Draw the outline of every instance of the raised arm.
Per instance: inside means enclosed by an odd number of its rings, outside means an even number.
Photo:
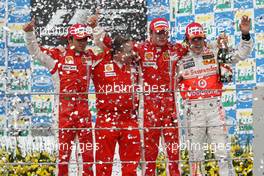
[[[251,39],[249,31],[250,31],[250,26],[251,20],[248,16],[244,15],[241,20],[241,22],[239,26],[242,34],[241,40],[235,51],[234,56],[233,54],[232,61],[233,63],[237,63],[238,61],[247,59],[251,52],[252,52],[253,46],[253,40]]]
[[[55,61],[52,57],[45,53],[41,51],[40,46],[38,45],[36,37],[34,33],[35,21],[34,17],[31,21],[23,26],[23,29],[25,33],[25,38],[26,44],[30,54],[34,60],[39,60],[42,65],[46,67],[46,68],[50,70],[54,69],[54,68],[56,64],[56,59]]]
[[[95,45],[104,50],[108,48],[112,48],[111,47],[112,40],[111,39],[106,32],[103,27],[99,26],[98,23],[99,13],[99,9],[97,9],[96,12],[96,14],[88,17],[87,22],[88,25],[93,28],[93,38]]]

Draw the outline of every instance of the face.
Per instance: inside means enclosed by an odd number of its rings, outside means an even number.
[[[73,39],[75,38],[69,39],[69,42],[72,48],[76,51],[81,52],[85,51],[85,49],[88,43],[87,39],[89,38],[86,37],[82,39]]]
[[[116,52],[114,56],[114,59],[121,63],[128,64],[130,64],[132,61],[134,57],[133,46],[133,42],[131,41],[129,41],[124,44],[123,45],[121,50]]]
[[[197,38],[189,39],[190,47],[190,48],[194,53],[199,54],[203,51],[205,44],[205,39],[202,37],[195,37]]]
[[[168,31],[162,30],[163,31],[159,31],[158,33],[153,31],[150,35],[151,42],[155,45],[160,46],[160,47],[164,46],[168,43],[168,39],[169,35]]]

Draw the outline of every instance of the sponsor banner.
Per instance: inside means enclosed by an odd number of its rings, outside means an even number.
[[[210,13],[214,11],[214,1],[210,0],[197,0],[193,1],[195,2],[195,14],[205,14]]]
[[[25,46],[24,33],[23,29],[21,28],[23,28],[23,24],[19,23],[9,23],[8,26],[8,46],[13,46],[18,47]]]
[[[4,30],[5,20],[4,18],[0,18],[0,42],[5,42],[4,34]]]
[[[221,11],[230,10],[232,8],[233,4],[233,0],[217,0],[215,6],[216,6],[215,10],[218,12],[219,11],[223,12]]]
[[[264,86],[264,58],[259,58],[261,59],[256,59],[256,82],[257,86]]]
[[[11,0],[13,1],[8,1],[8,23],[24,23],[29,21],[30,19],[30,0]]]
[[[234,109],[228,109],[230,110],[226,110],[225,113],[226,119],[225,117],[226,121],[226,124],[231,127],[228,128],[228,134],[233,135],[236,133],[236,110]]]
[[[160,17],[167,18],[165,19],[170,20],[170,6],[169,1],[159,1],[151,0],[147,0],[147,12],[148,16],[147,17],[148,21],[150,21],[155,18]]]
[[[178,17],[176,16],[178,15],[188,15],[186,14],[190,15],[193,14],[193,8],[192,10],[193,5],[193,1],[191,0],[178,0],[176,6],[177,4],[176,8],[177,6],[177,15],[174,16]]]
[[[252,108],[253,92],[252,90],[248,90],[238,89],[237,92],[237,109]]]
[[[177,31],[177,40],[184,40],[185,36],[185,34],[186,26],[190,23],[195,21],[194,16],[190,15],[192,16],[183,16],[177,17],[176,21]]]
[[[4,95],[0,95],[0,116],[6,115],[6,99]]]
[[[5,43],[0,43],[0,66],[5,66],[5,52],[6,54],[5,49]]]
[[[29,69],[30,67],[30,54],[29,56],[27,48],[23,47],[9,47],[8,50],[8,68],[13,69]]]
[[[226,110],[231,109],[235,109],[236,107],[236,92],[235,88],[236,88],[234,85],[232,86],[227,85],[223,87],[223,91],[224,90],[222,94],[222,102],[223,106]]]
[[[6,91],[10,93],[26,93],[30,92],[31,85],[30,82],[30,69],[8,69],[7,71],[7,75],[8,79],[7,80]]]
[[[179,42],[181,42],[177,39],[178,27],[177,25],[176,27],[176,23],[177,22],[173,21],[171,22],[170,23],[170,37],[169,35],[170,38],[169,39],[170,41],[175,43],[176,41]]]
[[[73,3],[69,3],[67,0],[49,1],[46,0],[42,1],[32,0],[31,3],[33,9],[31,14],[36,17],[37,29],[38,33],[41,38],[41,43],[49,45],[57,45],[63,43],[63,42],[59,36],[66,35],[68,26],[78,22],[79,23],[86,23],[87,17],[95,13],[95,9],[98,8],[99,10],[99,25],[103,26],[111,35],[116,35],[117,33],[128,34],[133,38],[137,40],[145,39],[146,31],[146,8],[145,1],[140,1],[135,0],[129,1],[120,1],[106,0],[101,2],[99,1],[96,2],[88,0],[77,0]]]
[[[255,9],[254,16],[256,17],[254,18],[255,24],[255,32],[257,33],[264,32],[264,10],[263,8],[261,9]]]
[[[215,18],[216,30],[216,35],[218,36],[222,33],[220,32],[224,32],[228,35],[233,35],[235,30],[234,29],[235,24],[234,21],[234,13],[232,12],[222,12],[220,13],[215,13],[215,17],[213,18]]]
[[[36,116],[52,116],[54,111],[54,96],[52,95],[32,95],[32,113]]]
[[[52,116],[32,116],[31,120],[31,124],[33,128],[40,127],[51,127],[53,123]]]
[[[6,3],[5,5],[6,1],[7,0],[0,0],[0,20],[5,17],[5,7]]]
[[[253,0],[234,0],[234,8],[242,9],[246,9],[253,8]]]
[[[31,124],[30,121],[30,116],[9,116],[9,118],[7,120],[7,129],[8,127],[7,135],[10,136],[28,136],[29,132],[28,129],[29,129]]]
[[[236,75],[236,83],[237,85],[250,84],[254,84],[256,81],[256,73],[255,75],[256,68],[256,64],[255,60],[251,59],[248,59],[244,61],[240,61],[240,62],[236,64],[236,68],[237,68],[235,75]]]
[[[8,98],[7,105],[7,115],[10,116],[18,117],[19,116],[28,116],[32,115],[31,108],[31,96],[29,95],[17,95],[19,96],[11,95],[7,95],[7,100]]]
[[[212,40],[215,38],[215,30],[214,21],[215,23],[214,18],[214,14],[212,13],[207,13],[209,14],[205,14],[197,15],[195,17],[195,21],[201,24],[202,25],[207,37],[207,39]]]
[[[255,0],[257,8],[259,8],[264,7],[264,1],[262,0]]]
[[[264,56],[264,33],[256,33],[256,38],[257,40],[255,42],[256,53],[256,57],[263,58]]]
[[[250,108],[246,109],[237,109],[236,113],[238,128],[238,132],[241,134],[253,134],[252,121],[253,123],[252,113],[252,109]]]
[[[52,79],[51,75],[47,69],[34,69],[32,75],[32,84],[31,88],[32,92],[53,92],[54,90],[53,82]]]
[[[6,79],[7,77],[6,76],[5,67],[0,67],[0,96],[2,93],[3,95],[6,90]]]

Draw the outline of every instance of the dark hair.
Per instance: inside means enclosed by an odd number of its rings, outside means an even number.
[[[114,54],[119,51],[122,51],[123,49],[123,45],[129,41],[130,41],[130,38],[127,36],[120,35],[116,35],[113,40],[112,47],[112,53]]]

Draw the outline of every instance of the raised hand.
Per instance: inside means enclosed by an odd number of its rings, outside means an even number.
[[[239,24],[240,30],[241,31],[243,35],[245,35],[249,34],[250,28],[251,20],[248,16],[244,15],[243,17],[242,15],[240,26]]]
[[[88,25],[93,28],[95,28],[97,25],[98,24],[99,12],[100,9],[97,8],[96,10],[96,14],[94,15],[89,16],[87,20]]]
[[[35,18],[33,17],[31,21],[28,23],[27,23],[23,26],[23,30],[26,32],[30,32],[34,30],[35,24]]]

